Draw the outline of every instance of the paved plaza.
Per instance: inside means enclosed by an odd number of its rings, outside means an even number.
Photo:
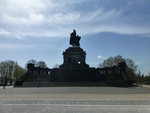
[[[149,113],[150,111],[150,88],[148,87],[128,87],[124,88],[120,87],[58,87],[36,88],[16,88],[8,87],[4,90],[1,86],[0,89],[0,113],[122,113]]]

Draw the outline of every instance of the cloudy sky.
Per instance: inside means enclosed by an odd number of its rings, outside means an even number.
[[[135,61],[142,73],[147,74],[150,69],[150,4],[150,0],[0,0],[0,61],[4,60],[9,59],[16,61],[22,66],[24,67],[27,61],[31,59],[34,59],[38,61],[41,60],[45,61],[47,65],[51,68],[58,64],[62,64],[63,62],[62,52],[69,47],[69,40],[70,34],[74,28],[75,30],[76,28],[77,34],[81,36],[81,42],[80,40],[81,47],[87,52],[86,61],[91,67],[97,67],[99,63],[103,63],[103,60],[111,56],[121,55],[126,58],[129,58]]]

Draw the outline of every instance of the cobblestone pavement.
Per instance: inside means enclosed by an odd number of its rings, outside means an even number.
[[[1,90],[2,89],[4,88],[0,87],[0,95],[1,94],[150,94],[150,88],[146,87],[50,87],[34,88],[12,88],[10,85],[8,88],[7,86],[5,90]]]
[[[144,100],[146,101],[140,100],[135,100],[137,101],[129,100],[0,100],[0,113],[149,113],[150,111],[150,100]]]
[[[81,105],[79,106],[85,105],[83,106],[88,105],[96,106],[99,105],[150,105],[150,100],[69,100],[59,99],[43,100],[45,99],[41,100],[33,100],[35,99],[31,100],[33,99],[27,100],[7,100],[3,99],[5,100],[0,100],[0,105],[4,104],[5,105],[60,105],[62,106],[71,105],[75,106],[73,105]]]
[[[61,87],[39,88],[16,88],[8,87],[5,89],[0,88],[0,113],[150,113],[150,88],[142,87],[143,88],[139,87],[119,88],[115,87]]]

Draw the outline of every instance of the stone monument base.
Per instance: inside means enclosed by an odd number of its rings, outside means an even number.
[[[34,64],[28,64],[27,69],[28,67],[28,72],[17,81],[19,82],[16,82],[16,86],[18,85],[26,87],[27,86],[35,86],[39,87],[49,86],[84,86],[97,85],[97,86],[106,84],[108,85],[121,86],[128,85],[132,85],[132,81],[129,78],[126,72],[126,63],[124,62],[120,62],[118,66],[109,67],[99,68],[92,68],[87,64],[86,63],[86,53],[80,46],[79,41],[81,37],[77,35],[75,30],[73,30],[73,34],[72,32],[70,38],[70,43],[71,47],[68,47],[63,53],[63,64],[58,68],[48,69],[50,68],[45,68],[35,67]]]
[[[54,68],[51,72],[51,81],[54,82],[99,82],[103,80],[102,76],[99,74],[99,70],[98,70],[94,68]]]

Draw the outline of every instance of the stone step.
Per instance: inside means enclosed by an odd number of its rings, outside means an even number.
[[[37,87],[37,82],[23,82],[23,87]]]
[[[108,86],[103,82],[51,82],[49,83],[51,87],[58,86],[58,87],[61,86]]]
[[[39,84],[36,82],[24,82],[22,87],[50,87],[50,82],[40,82]]]
[[[25,82],[29,81],[27,82],[33,82],[31,81],[36,82],[37,82],[37,78],[29,78],[25,80]],[[39,78],[40,83],[41,82],[44,82],[50,80],[47,78]]]
[[[37,82],[24,82],[23,85],[23,87],[37,87],[39,85],[39,87],[48,87],[61,86],[59,87],[64,86],[105,86],[107,85],[103,82],[93,82],[95,83],[89,82],[41,82],[38,84]]]
[[[31,74],[27,76],[29,77],[25,79],[24,82],[37,82],[37,81],[39,77],[39,81],[44,82],[48,82],[49,78],[49,76],[45,74],[40,75],[36,74]]]

